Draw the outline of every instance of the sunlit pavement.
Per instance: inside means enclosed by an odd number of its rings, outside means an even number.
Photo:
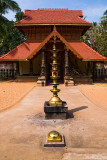
[[[4,112],[0,113],[0,160],[60,160],[102,160],[106,160],[107,158],[107,111],[106,111],[94,104],[81,93],[75,86],[71,87],[65,87],[64,85],[60,85],[61,92],[59,93],[59,97],[63,100],[67,102],[69,111],[68,112],[68,119],[64,120],[44,120],[44,102],[49,100],[52,95],[51,91],[50,93],[51,86],[41,87],[36,87],[28,94],[15,106],[11,109]],[[45,137],[50,130],[56,130],[65,135],[66,147],[60,148],[61,147],[55,148],[44,148]]]

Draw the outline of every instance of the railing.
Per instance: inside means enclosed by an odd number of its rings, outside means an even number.
[[[97,79],[103,79],[107,78],[107,68],[105,69],[95,69],[94,74],[94,78]]]
[[[11,79],[9,78],[14,79],[16,76],[16,70],[12,69],[0,69],[0,79],[2,80],[7,79]]]

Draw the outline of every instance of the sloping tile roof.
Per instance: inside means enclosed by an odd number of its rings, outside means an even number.
[[[23,24],[23,25],[26,24],[82,24],[91,25],[91,23],[81,18],[82,16],[83,18],[83,14],[82,10],[76,10],[60,9],[39,9],[37,10],[25,10],[24,15],[25,18],[17,22],[15,22],[16,27],[17,26]]]
[[[83,42],[79,41],[77,42],[68,42],[73,49],[78,53],[80,54],[83,59],[88,60],[107,60],[107,58],[101,55],[90,47]]]
[[[86,60],[93,60],[91,61],[98,60],[106,60],[107,62],[107,58],[101,55],[97,52],[91,48],[83,42],[80,41],[76,42],[78,41],[67,42],[57,31],[53,31],[44,41],[40,43],[41,42],[27,42],[29,41],[24,42],[18,46],[14,49],[9,52],[3,56],[1,57],[0,58],[1,62],[3,59],[4,61],[7,60],[13,60],[11,61],[18,60],[24,60],[33,58],[34,55],[49,41],[54,35],[60,38],[61,41],[74,53],[79,59]]]
[[[27,58],[30,54],[36,50],[36,48],[42,43],[36,42],[28,42],[26,41],[24,42],[9,52],[1,57],[0,58],[2,60],[19,60],[17,59],[22,60],[28,59]]]

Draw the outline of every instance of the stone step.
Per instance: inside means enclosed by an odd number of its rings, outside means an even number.
[[[36,81],[37,83],[38,77],[39,76],[17,76],[15,81],[20,82],[35,82]]]
[[[93,82],[92,78],[88,76],[74,76],[73,79],[74,79],[74,83],[77,84],[92,84]]]

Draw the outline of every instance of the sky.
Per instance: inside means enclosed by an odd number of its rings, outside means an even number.
[[[23,11],[27,9],[28,10],[35,10],[39,8],[68,8],[70,10],[83,10],[83,14],[87,21],[94,22],[98,22],[99,24],[100,20],[100,16],[101,18],[105,10],[107,10],[107,0],[15,0],[19,5],[19,6],[22,10]],[[15,17],[15,12],[10,11],[9,13],[5,15],[9,20],[15,20],[14,15]]]

